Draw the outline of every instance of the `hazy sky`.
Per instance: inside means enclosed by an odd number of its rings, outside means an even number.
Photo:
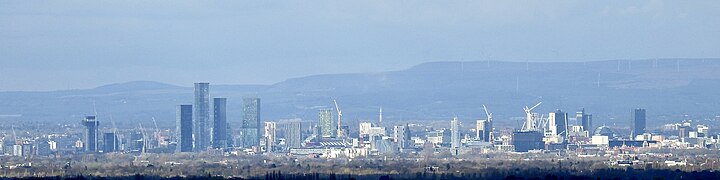
[[[373,72],[403,69],[422,62],[448,60],[480,60],[563,61],[681,57],[720,57],[720,1],[483,1],[335,1],[105,1],[22,1],[0,0],[0,91],[17,90],[46,90],[93,87],[106,84],[137,80],[151,80],[186,86],[195,81],[208,81],[215,84],[270,84],[289,78],[315,74],[350,72]]]

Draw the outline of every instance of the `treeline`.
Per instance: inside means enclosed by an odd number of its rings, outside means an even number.
[[[177,177],[169,177],[149,176],[137,174],[133,176],[103,177],[98,177],[90,175],[84,175],[68,177],[48,177],[8,178],[11,179],[54,179],[77,180],[103,180],[107,179],[116,180],[122,180],[126,179],[139,180],[143,179],[154,180],[206,179],[236,179],[240,180],[244,179],[259,180],[322,180],[326,179],[331,180],[359,180],[374,179],[381,180],[402,179],[425,180],[434,180],[457,179],[463,180],[486,179],[519,180],[543,180],[574,179],[583,180],[610,179],[688,179],[720,179],[720,172],[714,171],[698,171],[688,172],[677,170],[646,170],[627,168],[629,169],[601,169],[590,172],[574,172],[570,170],[551,170],[551,171],[535,169],[523,169],[518,168],[502,170],[498,169],[486,170],[479,172],[458,172],[452,173],[420,172],[412,174],[379,174],[365,175],[308,173],[299,174],[291,173],[285,173],[277,171],[267,172],[264,176],[250,177],[223,177],[210,174],[203,176]]]

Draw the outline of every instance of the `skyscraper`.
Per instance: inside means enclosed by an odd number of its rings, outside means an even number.
[[[265,148],[266,152],[273,152],[274,150],[274,146],[276,138],[277,124],[276,122],[264,122],[264,131],[263,136],[265,140]]]
[[[580,121],[584,131],[592,132],[593,131],[592,126],[592,114],[586,114],[584,108],[582,108],[581,111],[577,112],[576,117],[577,120]]]
[[[549,128],[553,135],[557,135],[566,138],[568,133],[568,114],[560,110],[556,110],[556,112],[553,112],[549,113],[549,118],[548,116],[549,122]]]
[[[82,125],[86,127],[86,129],[84,139],[84,143],[85,141],[84,147],[85,151],[90,152],[95,152],[99,151],[97,146],[98,142],[97,135],[98,137],[98,131],[99,121],[96,120],[96,116],[92,115],[93,116],[86,116],[84,120],[82,121]]]
[[[247,97],[243,99],[243,116],[241,124],[242,135],[241,133],[242,147],[246,148],[259,145],[260,141],[260,99],[256,97]]]
[[[411,137],[408,125],[406,123],[405,125],[401,125],[397,126],[394,127],[393,134],[394,142],[397,143],[398,147],[401,149],[409,148],[410,146]]]
[[[193,116],[193,121],[194,151],[205,151],[209,145],[211,141],[210,136],[210,116],[209,107],[209,83],[195,83],[194,89],[194,93]]]
[[[176,125],[177,141],[178,139],[177,146],[177,152],[192,152],[193,150],[193,109],[192,105],[178,105],[176,113]]]
[[[323,109],[319,110],[319,125],[322,137],[328,138],[330,137],[334,137],[334,135],[336,131],[333,121],[334,121],[332,114],[332,110],[328,109]]]
[[[485,120],[477,120],[476,123],[476,138],[485,142],[489,142],[492,140],[491,139],[490,135],[492,130],[492,126],[491,121]]]
[[[300,148],[302,145],[302,137],[301,122],[298,120],[294,121],[291,121],[285,124],[284,127],[284,133],[286,141],[287,149],[294,148]]]
[[[226,108],[226,104],[227,98],[213,98],[213,113],[212,146],[214,148],[226,148],[228,143],[227,140],[228,135],[227,134],[227,129]]]
[[[638,108],[631,111],[631,130],[632,130],[631,134],[631,138],[633,139],[638,135],[645,133],[646,123],[646,110],[644,109]]]
[[[119,146],[117,136],[114,132],[107,132],[109,133],[104,133],[103,138],[104,145],[103,148],[103,152],[106,153],[115,152],[117,151]]]
[[[454,148],[458,148],[461,146],[460,141],[460,132],[459,125],[459,121],[456,116],[451,122],[451,147]]]

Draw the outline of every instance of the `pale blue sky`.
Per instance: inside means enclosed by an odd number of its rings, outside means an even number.
[[[564,61],[685,57],[720,57],[720,1],[438,1],[186,1],[20,1],[0,0],[0,91],[17,90],[46,90],[93,87],[106,84],[137,80],[151,80],[186,86],[195,81],[208,81],[215,84],[270,84],[289,78],[315,74],[354,72],[373,72],[404,69],[421,62],[455,60],[477,60]]]

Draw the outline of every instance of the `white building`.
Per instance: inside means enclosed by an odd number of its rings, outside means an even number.
[[[265,148],[266,152],[272,152],[276,139],[277,123],[275,122],[264,122],[265,126],[264,127],[264,136],[263,136],[265,140]]]
[[[451,147],[454,148],[458,148],[461,146],[460,135],[459,121],[456,116],[451,122]]]

